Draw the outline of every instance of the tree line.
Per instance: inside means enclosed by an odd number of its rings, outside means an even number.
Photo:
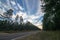
[[[0,13],[1,18],[0,16],[0,31],[24,31],[35,30],[39,30],[41,29],[37,28],[38,27],[34,25],[28,21],[25,23],[23,23],[23,19],[21,15],[20,20],[21,18],[20,23],[20,24],[17,22],[19,17],[18,15],[16,16],[15,21],[15,22],[11,19],[13,14],[13,10],[12,9],[8,9],[10,10],[7,10],[7,12],[4,12],[2,16]]]

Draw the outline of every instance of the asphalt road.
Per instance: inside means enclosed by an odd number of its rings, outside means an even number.
[[[38,32],[39,31],[30,31],[32,32],[27,32],[17,33],[5,34],[0,34],[0,40],[10,40],[15,39],[20,37],[21,38],[24,36],[34,34]]]

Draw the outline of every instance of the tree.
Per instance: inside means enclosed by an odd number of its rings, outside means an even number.
[[[41,0],[46,4],[42,6],[44,10],[45,14],[44,13],[43,24],[43,28],[47,30],[59,30],[60,28],[60,0]]]
[[[12,13],[13,11],[14,10],[11,9],[7,10],[7,12],[4,12],[4,16],[8,18],[12,17]]]
[[[19,15],[17,15],[15,19],[15,23],[16,21],[18,24]]]
[[[2,14],[4,15],[0,14],[1,17],[0,18],[3,19],[10,19],[11,21],[10,17],[11,18],[13,14],[13,10],[11,9],[7,10],[7,11]]]
[[[11,30],[12,26],[10,25],[12,25],[11,21],[13,20],[9,19],[12,17],[13,11],[14,10],[10,9],[8,10],[6,11],[8,12],[4,12],[2,16],[0,13],[2,19],[6,19],[4,20],[0,20],[0,28],[2,31],[6,31]]]
[[[20,16],[20,24],[23,24],[23,18],[24,17]]]

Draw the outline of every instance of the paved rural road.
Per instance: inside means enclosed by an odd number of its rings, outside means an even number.
[[[27,32],[17,33],[5,34],[0,34],[0,40],[13,40],[17,38],[21,38],[25,36],[33,34],[38,33],[38,31],[33,31],[31,32]]]

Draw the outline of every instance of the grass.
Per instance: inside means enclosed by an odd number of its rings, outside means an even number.
[[[0,31],[0,33],[16,33],[21,31],[15,31],[9,30],[11,31]]]
[[[19,31],[17,30],[15,31],[11,30],[9,31],[0,31],[0,33],[18,33],[22,32],[20,33],[27,32],[34,32],[31,30],[24,31],[26,30]],[[35,30],[38,31],[40,30]]]
[[[60,31],[43,31],[41,32],[40,32],[36,34],[31,35],[20,39],[16,39],[19,40],[60,40]]]

